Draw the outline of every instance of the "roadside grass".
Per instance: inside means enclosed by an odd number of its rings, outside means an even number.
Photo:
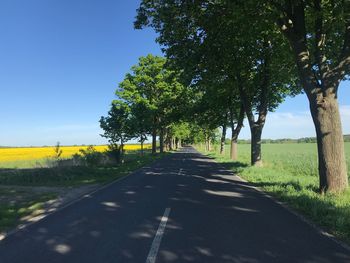
[[[41,159],[23,160],[19,160],[5,161],[1,161],[0,164],[0,169],[6,168],[11,169],[22,169],[29,168],[27,169],[34,168],[39,168],[44,167],[48,164],[47,163],[48,158],[39,158]]]
[[[115,166],[95,167],[89,167],[85,166],[77,167],[60,167],[44,168],[22,169],[0,169],[0,185],[5,186],[0,189],[0,233],[12,228],[17,225],[23,217],[30,215],[34,215],[43,209],[44,202],[57,198],[57,193],[54,192],[55,187],[76,187],[91,184],[105,184],[122,177],[137,169],[149,164],[169,153],[153,155],[146,151],[143,157],[136,151],[128,153],[125,157],[125,162]],[[34,191],[29,191],[19,190],[20,186],[48,186],[47,193],[38,193]],[[50,187],[52,187],[52,191],[50,193]]]
[[[316,148],[316,144],[308,143],[301,144],[294,143],[286,144],[262,144],[262,150],[264,167],[260,168],[250,166],[250,144],[239,144],[238,149],[239,159],[235,162],[229,159],[229,145],[226,145],[224,155],[219,154],[217,144],[212,152],[205,152],[201,145],[196,146],[197,150],[215,159],[224,166],[261,189],[287,204],[324,229],[350,244],[350,189],[339,195],[328,194],[324,195],[318,194],[317,154]],[[345,143],[347,162],[348,167],[350,168],[350,143]]]
[[[125,175],[161,157],[163,155],[153,155],[147,152],[142,157],[137,151],[127,153],[125,157],[125,162],[114,166],[80,166],[43,168],[21,169],[0,169],[0,185],[14,185],[37,186],[77,186],[87,184],[98,184],[107,183]]]
[[[10,198],[14,195],[16,195],[17,201],[15,202],[0,202],[0,233],[16,226],[20,221],[24,217],[30,215],[36,215],[37,211],[43,209],[44,202],[55,199],[57,195],[53,193],[49,193],[33,194],[26,197],[26,193],[20,193],[17,191],[11,191],[7,189],[0,189],[0,196]],[[22,196],[25,197],[18,201],[18,196]]]

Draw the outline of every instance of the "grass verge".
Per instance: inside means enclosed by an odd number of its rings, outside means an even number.
[[[147,153],[143,156],[136,154],[128,154],[125,158],[125,162],[116,166],[102,167],[63,167],[45,168],[23,169],[0,169],[0,186],[3,185],[0,189],[0,233],[14,227],[20,223],[22,218],[29,215],[34,215],[43,209],[45,202],[57,198],[57,193],[53,193],[56,187],[72,187],[90,184],[101,184],[108,183],[124,176],[135,170],[144,166],[164,156],[165,154],[152,155]],[[33,186],[48,186],[47,193],[39,193],[35,191],[31,191],[29,187],[26,191],[19,186]],[[52,186],[52,192],[49,191]]]
[[[57,198],[56,194],[52,193],[46,193],[27,195],[19,201],[18,196],[22,194],[15,191],[10,191],[2,189],[0,191],[1,198],[5,198],[3,197],[9,198],[15,194],[18,201],[14,202],[0,203],[0,233],[7,230],[12,228],[19,224],[22,218],[30,215],[35,216],[37,212],[43,208],[45,202]]]
[[[147,153],[143,157],[135,153],[129,153],[125,158],[125,162],[119,165],[100,167],[99,166],[95,167],[80,166],[43,168],[21,169],[0,169],[0,185],[12,185],[35,186],[77,186],[87,184],[96,184],[107,183],[126,175],[135,170],[162,157],[164,155],[152,155]]]
[[[314,223],[332,234],[338,238],[350,244],[350,190],[338,195],[327,194],[323,195],[318,194],[318,178],[314,173],[315,168],[314,155],[307,155],[307,158],[301,158],[308,150],[315,147],[315,145],[297,147],[292,144],[283,144],[275,146],[263,145],[264,166],[260,168],[249,166],[249,145],[239,145],[240,159],[234,163],[230,158],[227,150],[223,156],[218,153],[217,148],[211,152],[206,152],[199,146],[195,147],[201,152],[213,158],[224,166],[240,176],[286,204],[303,215]],[[347,147],[347,155],[349,150]]]

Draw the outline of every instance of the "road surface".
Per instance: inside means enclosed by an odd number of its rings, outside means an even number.
[[[63,262],[67,263],[90,262],[102,263],[153,262],[183,262],[222,262],[350,262],[350,252],[332,240],[320,234],[316,230],[275,202],[222,168],[211,160],[196,152],[193,148],[185,147],[180,152],[172,154],[85,198],[8,237],[0,243],[0,263],[46,263]]]

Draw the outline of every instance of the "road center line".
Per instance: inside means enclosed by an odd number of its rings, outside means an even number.
[[[162,218],[156,234],[152,243],[148,256],[147,255],[146,263],[155,263],[158,251],[161,241],[166,225],[170,212],[171,208],[166,208]]]

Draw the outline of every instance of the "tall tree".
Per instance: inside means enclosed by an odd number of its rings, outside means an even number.
[[[160,119],[158,108],[159,95],[164,86],[163,74],[165,59],[161,57],[154,56],[150,54],[145,57],[141,57],[137,65],[132,66],[131,73],[126,74],[125,79],[119,84],[119,88],[116,92],[117,96],[131,103],[141,103],[145,105],[148,111],[152,123],[150,132],[152,136],[152,153],[156,153],[156,140]]]
[[[269,0],[266,5],[266,11],[275,21],[282,33],[289,42],[298,70],[298,74],[304,90],[308,98],[311,114],[315,127],[317,138],[320,187],[320,192],[340,192],[348,187],[348,180],[340,115],[338,101],[338,91],[339,83],[349,75],[350,71],[350,2],[341,0],[328,1],[320,0],[298,0],[294,1],[288,0],[279,1]]]
[[[230,88],[240,90],[240,94],[250,125],[252,137],[252,165],[261,165],[261,135],[268,111],[274,109],[283,100],[285,96],[291,94],[297,90],[291,73],[293,69],[284,49],[280,49],[278,44],[282,38],[272,29],[266,26],[264,14],[259,13],[259,9],[251,11],[251,0],[247,3],[238,1],[173,1],[167,0],[149,1],[143,0],[140,6],[135,27],[140,28],[144,26],[152,26],[159,34],[158,40],[166,52],[167,56],[175,67],[182,69],[188,82],[192,84],[207,78],[223,79],[228,78],[232,81],[237,83]],[[257,120],[253,119],[256,112],[259,116]],[[262,18],[258,22],[256,17]],[[222,112],[217,114],[225,116]]]
[[[110,111],[108,112],[108,116],[100,118],[100,126],[104,132],[101,136],[107,138],[112,148],[117,150],[119,153],[118,159],[123,153],[123,150],[125,142],[130,139],[134,136],[130,126],[129,117],[130,119],[130,109],[128,105],[124,102],[120,100],[113,100]]]
[[[130,124],[130,128],[133,134],[133,137],[137,138],[141,145],[141,155],[145,154],[144,153],[144,143],[147,139],[147,135],[151,129],[151,125],[152,121],[150,112],[146,105],[141,101],[137,103],[130,104],[130,118],[129,122]]]
[[[152,153],[156,153],[156,138],[159,134],[160,148],[161,153],[164,148],[165,128],[172,122],[172,116],[174,116],[184,87],[178,80],[177,73],[166,68],[166,59],[162,57],[156,56],[150,54],[145,57],[140,57],[139,63],[131,68],[131,73],[126,74],[125,79],[120,83],[116,93],[117,96],[125,101],[130,105],[141,105],[147,113],[151,125],[143,126],[149,128],[148,132],[152,134]]]

